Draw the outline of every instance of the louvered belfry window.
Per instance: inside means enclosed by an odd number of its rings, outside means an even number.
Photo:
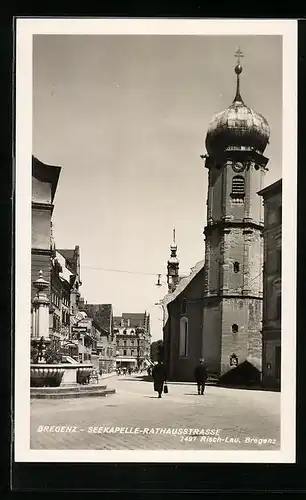
[[[234,176],[232,180],[232,189],[231,196],[233,200],[234,201],[239,202],[243,202],[245,195],[245,182],[244,177],[240,176]]]

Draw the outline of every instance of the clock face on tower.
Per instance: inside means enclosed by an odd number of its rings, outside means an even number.
[[[244,164],[240,162],[237,162],[233,163],[232,167],[234,172],[239,173],[243,172],[243,171],[245,168]]]

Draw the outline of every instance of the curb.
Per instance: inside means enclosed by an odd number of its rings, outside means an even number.
[[[115,372],[111,372],[113,373],[104,374],[103,373],[101,377],[99,374],[99,381],[102,380],[114,377],[118,376],[117,375],[117,373]]]

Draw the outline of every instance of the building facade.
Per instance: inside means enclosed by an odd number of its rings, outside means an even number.
[[[57,346],[61,347],[62,341],[68,340],[70,335],[70,291],[71,291],[69,271],[62,266],[59,259],[60,255],[54,250],[53,257],[51,261],[51,289],[49,313],[50,323],[49,321],[50,337]]]
[[[61,260],[63,260],[64,266],[69,272],[70,294],[70,305],[71,325],[76,321],[76,317],[79,311],[79,301],[81,296],[79,288],[82,284],[81,280],[80,265],[80,249],[77,244],[74,249],[58,249],[57,252],[60,256]]]
[[[31,297],[31,304],[33,304],[37,291],[33,285],[42,270],[44,279],[49,283],[45,291],[46,296],[49,302],[51,302],[51,285],[52,263],[52,237],[51,220],[54,207],[54,199],[61,170],[61,167],[48,165],[44,163],[32,156],[32,231],[31,254],[31,274],[32,278]],[[52,319],[49,315],[49,330],[47,337],[52,333],[50,326]],[[33,307],[31,307],[31,314],[33,315]],[[32,330],[33,330],[33,317],[32,318]],[[30,332],[32,337],[34,331]]]
[[[253,380],[260,381],[262,366],[262,313],[263,291],[262,277],[263,263],[263,209],[261,200],[257,193],[262,189],[268,161],[264,154],[270,135],[270,128],[265,118],[245,104],[240,94],[240,78],[242,67],[239,60],[235,68],[236,78],[236,91],[234,99],[229,108],[213,117],[207,131],[205,143],[207,152],[203,157],[208,174],[207,213],[207,224],[204,230],[205,240],[205,258],[202,272],[203,276],[202,285],[196,276],[191,279],[196,281],[194,285],[188,284],[187,293],[195,293],[202,310],[202,316],[198,323],[201,327],[201,346],[198,345],[198,335],[188,335],[189,318],[182,319],[178,309],[175,315],[176,321],[172,318],[175,305],[166,300],[165,316],[169,315],[170,326],[165,324],[164,340],[167,357],[173,376],[190,379],[193,354],[197,349],[198,357],[204,357],[209,374],[219,380],[238,366],[244,366]],[[188,340],[183,356],[183,348],[177,337],[182,338],[182,327],[186,330],[185,336]],[[181,281],[177,279],[176,289],[180,286]],[[178,298],[173,294],[175,301],[178,305]],[[176,326],[172,327],[171,323],[176,322]]]
[[[264,262],[263,285],[264,294],[263,307],[262,350],[262,361],[263,359],[262,373],[263,385],[268,388],[280,390],[281,384],[281,276],[282,246],[282,181],[281,179],[257,193],[263,198],[264,208]]]
[[[51,220],[54,207],[54,199],[61,170],[61,167],[48,165],[40,161],[33,156],[32,159],[32,233],[31,256],[31,268],[32,282],[37,278],[41,269],[45,279],[49,282],[49,286],[45,293],[50,301],[51,285],[51,258],[52,254],[51,243]],[[35,298],[36,290],[32,283],[31,294],[31,299]]]
[[[109,373],[115,371],[116,367],[116,336],[113,324],[113,309],[111,304],[88,304],[81,301],[80,308],[86,312],[86,315],[92,319],[92,328],[91,332],[92,338],[95,338],[94,347],[92,358],[93,363],[97,357],[98,368],[101,373]]]
[[[129,368],[133,369],[138,368],[144,368],[150,364],[150,347],[151,343],[150,322],[150,315],[146,312],[142,313],[123,313],[121,317],[114,317],[114,331],[116,335],[116,362],[117,368]]]

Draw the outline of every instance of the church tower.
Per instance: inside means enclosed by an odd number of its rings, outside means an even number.
[[[170,247],[170,257],[167,263],[167,276],[168,292],[170,293],[174,291],[179,281],[179,261],[177,257],[177,246],[175,240],[175,229],[173,229],[173,243]]]
[[[263,214],[262,203],[258,191],[262,189],[268,160],[263,154],[269,141],[270,129],[266,119],[245,104],[240,93],[240,76],[243,70],[239,59],[244,55],[238,50],[236,54],[238,60],[235,69],[237,82],[235,98],[229,108],[213,117],[209,125],[206,137],[206,145],[205,166],[208,171],[207,223],[204,231],[205,237],[205,268],[202,354],[205,359],[209,371],[218,377],[246,360],[261,371],[262,286],[263,256]]]

